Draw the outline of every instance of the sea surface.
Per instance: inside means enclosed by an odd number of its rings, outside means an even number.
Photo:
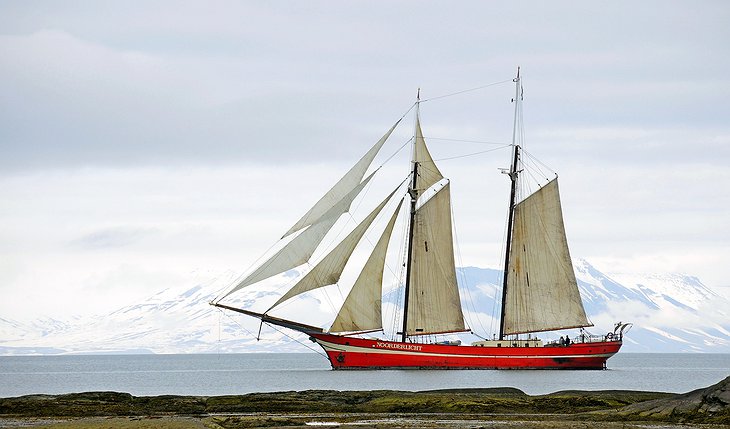
[[[643,354],[621,353],[608,360],[609,369],[601,371],[541,370],[389,370],[333,371],[323,356],[314,353],[258,354],[135,355],[0,356],[0,398],[32,394],[53,394],[90,391],[118,391],[139,395],[216,395],[316,389],[351,390],[377,390],[382,389],[415,391],[458,388],[515,387],[529,394],[542,394],[565,390],[608,390],[612,389],[654,391],[681,393],[715,384],[730,375],[730,354]]]

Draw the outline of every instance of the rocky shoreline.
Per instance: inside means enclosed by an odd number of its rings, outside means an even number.
[[[0,398],[0,427],[6,427],[161,428],[219,428],[298,427],[311,425],[367,428],[418,427],[497,427],[512,426],[541,428],[564,427],[644,427],[649,424],[664,427],[730,425],[730,376],[716,385],[683,394],[628,391],[568,391],[532,396],[514,388],[444,390],[416,392],[390,391],[318,391],[284,392],[221,396],[165,396],[137,397],[127,393],[107,392],[93,392],[56,395],[30,395],[12,398]]]

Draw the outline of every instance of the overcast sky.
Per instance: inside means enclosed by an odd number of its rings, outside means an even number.
[[[726,1],[496,2],[363,1],[189,2],[20,2],[0,1],[0,294],[0,317],[24,319],[38,316],[100,313],[169,287],[177,287],[225,272],[243,272],[412,105],[419,86],[425,99],[511,79],[521,65],[525,90],[524,123],[527,149],[559,174],[572,256],[586,259],[604,271],[688,273],[717,290],[726,290],[730,248],[730,5]],[[507,182],[496,168],[508,166],[507,152],[443,162],[442,173],[451,178],[463,264],[498,267]],[[481,151],[487,146],[439,139],[455,139],[510,143],[512,83],[507,83],[423,104],[423,129],[436,159]],[[410,120],[384,151],[390,154],[408,138]],[[485,167],[467,169],[475,159]]]

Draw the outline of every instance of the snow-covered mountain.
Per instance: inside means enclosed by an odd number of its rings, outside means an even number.
[[[634,325],[626,337],[623,351],[646,352],[730,352],[730,302],[705,286],[695,277],[678,274],[640,274],[602,273],[584,260],[575,260],[574,267],[587,315],[595,327],[587,330],[597,333],[606,333],[617,321],[630,322]],[[471,299],[479,299],[474,307],[490,311],[500,307],[493,297],[499,294],[502,286],[497,286],[502,273],[496,270],[468,267],[460,269],[469,287],[463,289],[471,291]],[[560,337],[562,331],[551,335]],[[549,338],[549,333],[540,335]]]
[[[207,304],[233,279],[231,274],[214,277],[202,275],[197,281],[178,290],[165,289],[136,304],[122,307],[107,315],[67,320],[40,319],[27,324],[0,318],[0,354],[117,353],[192,353],[269,351],[274,352],[291,352],[306,351],[314,345],[304,335],[282,329],[263,326],[257,342],[260,327],[257,320],[235,313],[221,311]],[[608,332],[616,321],[633,322],[634,326],[625,338],[624,352],[730,352],[730,302],[711,291],[695,277],[674,274],[652,275],[604,274],[584,260],[577,260],[574,267],[588,316],[596,327],[588,329],[595,334]],[[474,332],[484,337],[490,337],[499,329],[492,315],[499,313],[500,270],[466,267],[458,269],[466,320]],[[284,310],[306,318],[306,322],[326,327],[333,317],[333,303],[315,294],[295,301]],[[273,303],[281,293],[280,287],[273,285],[262,289],[249,288],[236,293],[230,303],[235,306],[254,307]],[[550,340],[562,333],[545,333],[540,336]],[[384,312],[398,304],[385,301]],[[475,340],[465,336],[466,341]]]

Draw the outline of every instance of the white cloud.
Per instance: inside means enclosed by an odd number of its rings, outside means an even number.
[[[249,168],[234,169],[198,169],[184,172],[158,169],[90,170],[43,173],[3,178],[0,199],[14,202],[0,210],[0,251],[2,263],[0,288],[5,297],[0,313],[20,316],[27,311],[55,314],[92,311],[91,304],[98,310],[117,308],[120,302],[132,302],[173,283],[184,281],[196,269],[207,268],[243,270],[287,228],[292,217],[285,194],[275,193],[274,189],[285,189],[287,185],[267,168]],[[251,185],[264,180],[271,185],[264,187]]]
[[[559,172],[572,253],[602,264],[640,271],[681,271],[699,276],[708,285],[727,285],[730,194],[728,107],[730,58],[727,50],[729,9],[719,2],[692,9],[680,2],[614,3],[583,8],[571,3],[529,3],[530,15],[506,5],[472,2],[445,11],[440,3],[391,3],[387,7],[289,2],[266,5],[232,2],[196,3],[156,2],[137,9],[124,4],[5,5],[0,16],[0,202],[0,288],[10,303],[33,302],[40,311],[75,311],[102,297],[91,292],[108,284],[114,300],[145,292],[156,285],[179,281],[195,268],[245,269],[407,108],[420,86],[426,98],[511,78],[517,65],[523,66],[527,149]],[[495,171],[509,162],[502,152],[442,162],[442,170],[450,176],[463,265],[499,266],[506,208],[506,180]],[[508,143],[511,138],[511,85],[507,84],[422,105],[426,136]],[[435,158],[447,158],[483,150],[486,146],[433,139]],[[394,138],[398,145],[409,139],[409,123]],[[27,312],[16,304],[3,304],[0,311]]]

